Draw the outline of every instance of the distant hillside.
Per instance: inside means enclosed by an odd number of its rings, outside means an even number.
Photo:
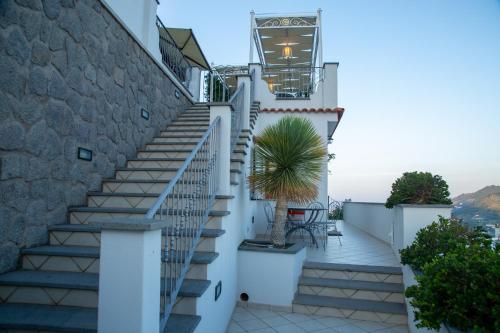
[[[479,224],[498,223],[500,222],[500,186],[491,185],[473,193],[462,194],[452,199],[454,206],[452,213],[453,217],[461,218],[465,222],[471,225]]]
[[[491,195],[500,195],[500,186],[492,185],[483,188],[473,193],[470,193],[462,194],[452,199],[452,200],[454,204],[458,204],[462,203],[469,202],[471,203],[475,201]]]

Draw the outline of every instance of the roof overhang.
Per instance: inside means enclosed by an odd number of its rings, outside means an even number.
[[[194,67],[198,67],[202,69],[209,70],[210,66],[197,41],[191,29],[175,28],[170,28],[159,28],[160,34],[163,34],[167,33],[172,39],[175,43],[177,47],[182,53],[190,65]]]

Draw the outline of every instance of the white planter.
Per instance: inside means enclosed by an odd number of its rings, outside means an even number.
[[[419,230],[429,225],[433,222],[438,221],[439,215],[449,219],[451,215],[452,206],[448,205],[423,205],[401,204],[394,207],[393,230],[393,248],[399,259],[399,250],[408,246],[415,240],[416,235]]]
[[[291,308],[293,299],[298,287],[298,280],[302,270],[302,265],[306,257],[306,247],[301,243],[297,243],[287,249],[283,250],[279,249],[256,247],[241,245],[238,251],[238,298],[243,292],[248,295],[248,303],[257,305],[267,305],[279,307]]]

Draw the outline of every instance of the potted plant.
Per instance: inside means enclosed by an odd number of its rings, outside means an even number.
[[[433,329],[438,330],[443,323],[455,330],[470,332],[500,332],[500,247],[492,247],[491,239],[479,229],[472,231],[468,230],[457,221],[442,218],[437,222],[432,224],[420,231],[412,245],[401,251],[402,263],[410,265],[417,272],[415,285],[410,286],[406,289],[405,296],[410,298],[410,304],[414,308],[416,327]]]
[[[306,249],[304,244],[300,242],[292,244],[285,242],[285,225],[287,217],[288,201],[303,203],[314,200],[317,195],[317,188],[316,184],[320,179],[320,174],[323,164],[326,160],[326,148],[321,138],[316,132],[310,120],[291,116],[287,116],[280,119],[276,124],[268,126],[255,139],[254,162],[254,169],[248,179],[251,186],[265,197],[276,200],[275,216],[271,234],[271,243],[245,240],[238,248],[238,262],[245,263],[238,266],[238,278],[240,298],[243,302],[275,306],[291,310],[292,301],[297,290],[298,282],[302,269],[302,264],[306,257]]]
[[[261,134],[255,137],[254,163],[255,167],[248,179],[251,186],[254,190],[265,193],[266,197],[276,200],[275,219],[271,234],[271,240],[274,247],[285,247],[285,225],[287,217],[288,202],[292,201],[300,204],[309,202],[315,199],[317,195],[317,183],[321,177],[321,170],[327,154],[324,142],[316,132],[312,122],[308,119],[286,115],[275,124],[264,129]]]

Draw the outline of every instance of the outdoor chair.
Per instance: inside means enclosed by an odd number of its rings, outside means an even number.
[[[322,203],[318,202],[314,202],[309,204],[306,211],[308,216],[306,216],[306,221],[309,221],[310,226],[309,227],[313,234],[319,236],[315,238],[317,243],[318,238],[322,241],[323,249],[326,250],[326,244],[328,236],[327,234],[328,228],[327,221],[325,217],[325,209]]]

